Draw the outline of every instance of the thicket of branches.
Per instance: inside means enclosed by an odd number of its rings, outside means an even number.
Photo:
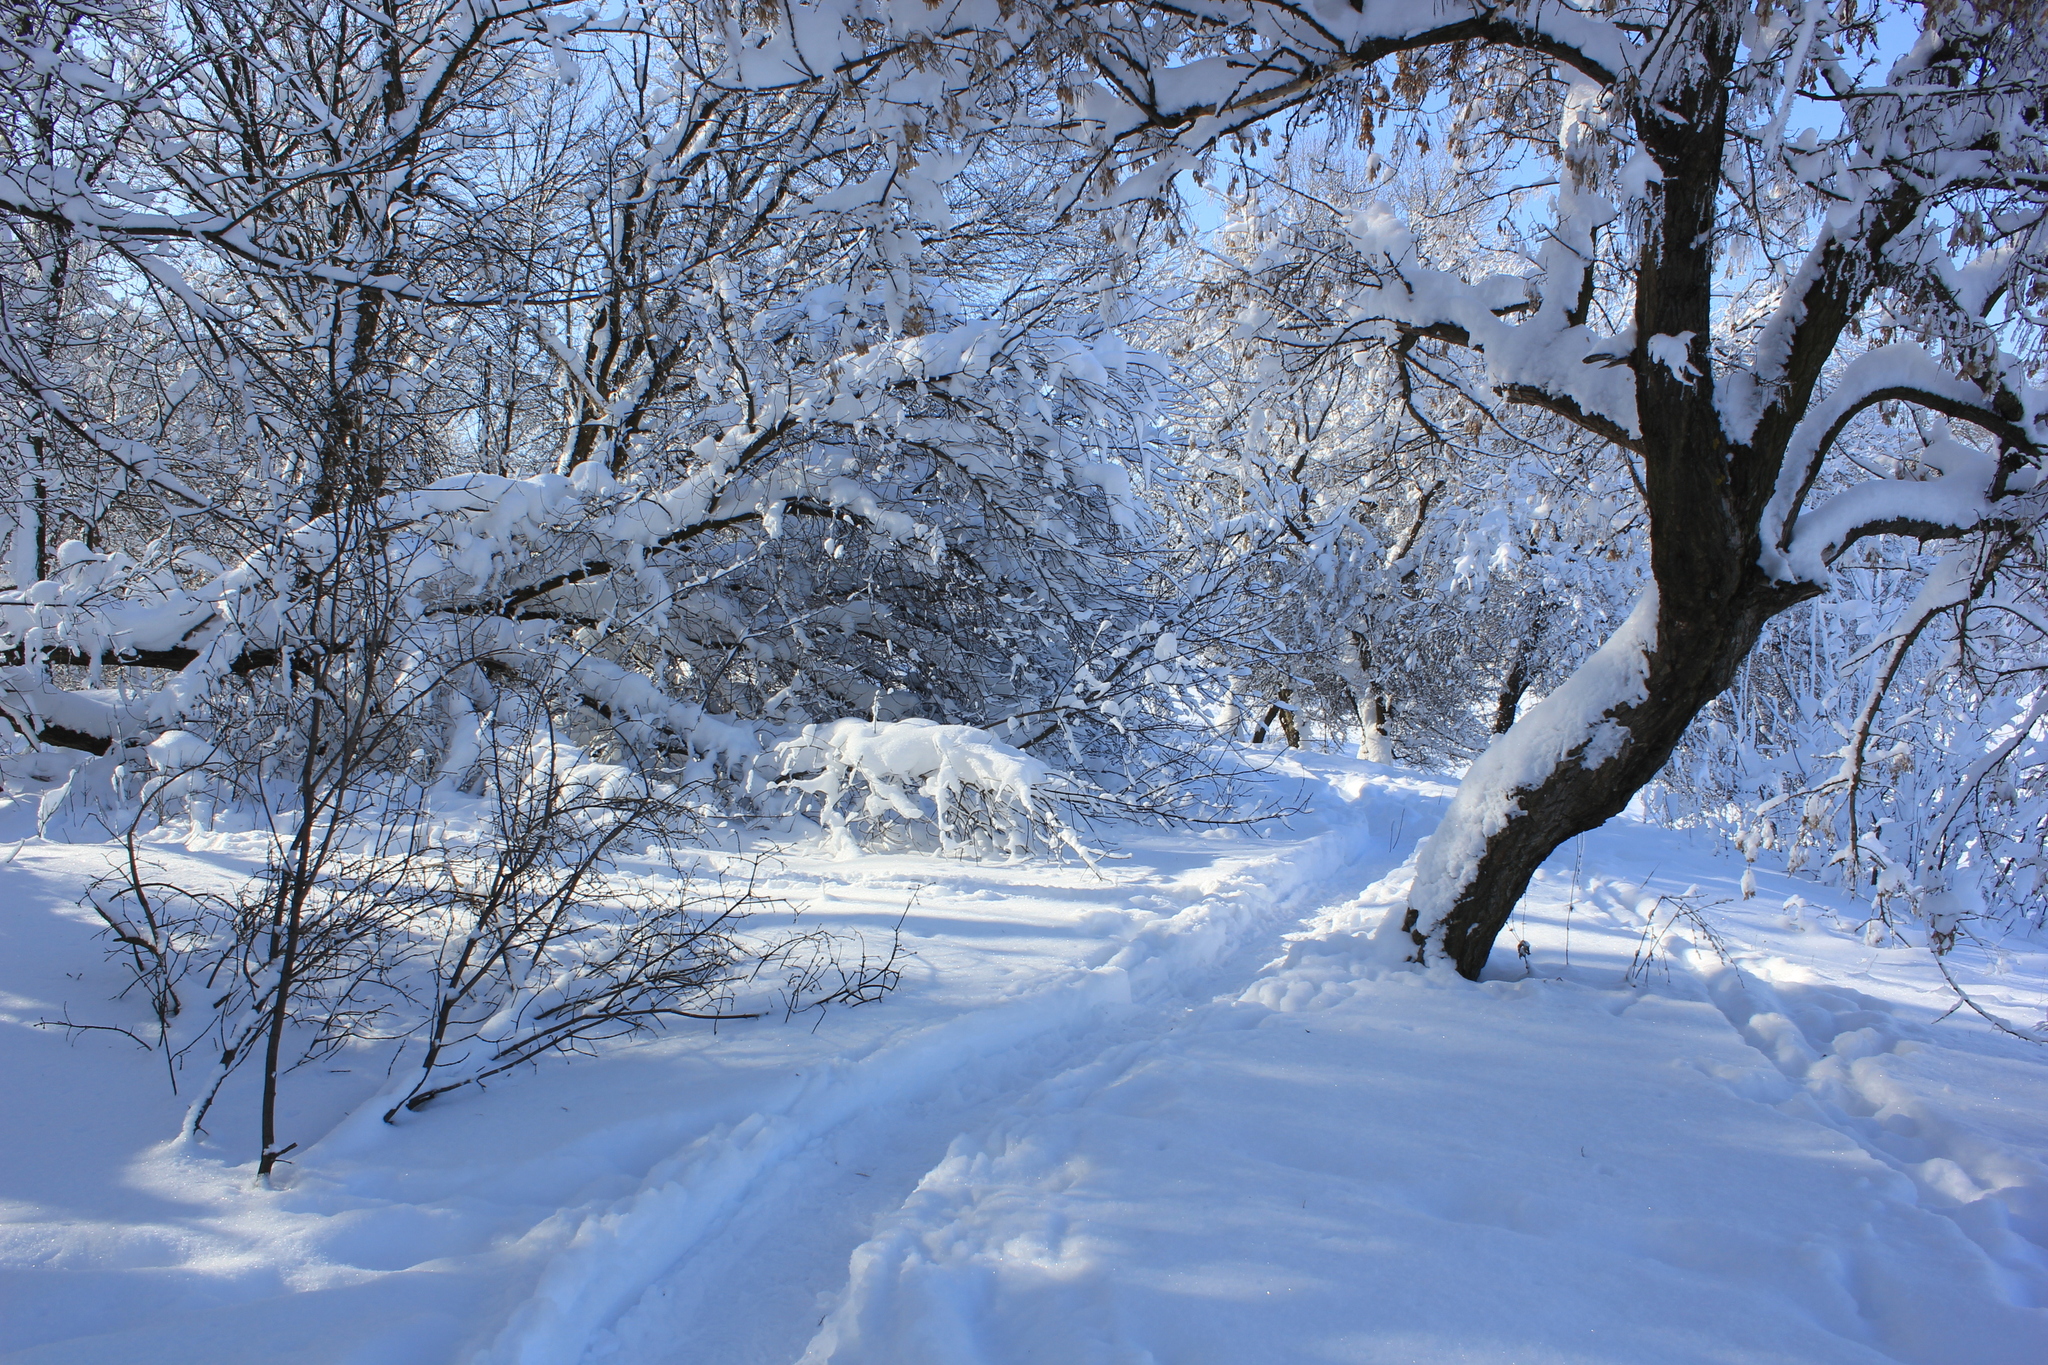
[[[242,900],[156,899],[142,857],[99,903],[178,1054],[201,1036],[168,1012],[202,961],[228,1068],[364,1030],[420,1041],[419,1097],[621,1025],[724,1008],[729,984],[785,950],[732,937],[744,896],[667,899],[617,880],[616,842],[699,818],[812,822],[833,838],[979,852],[1085,851],[1071,813],[1174,810],[1213,740],[1352,745],[1369,758],[1473,767],[1416,885],[1415,950],[1475,970],[1535,861],[1632,799],[1872,896],[1885,933],[1916,919],[1933,945],[2037,907],[2048,865],[2048,609],[2042,606],[2042,270],[2048,254],[2039,37],[1990,4],[1297,5],[821,3],[735,9],[699,0],[593,10],[551,0],[434,0],[377,8],[312,0],[10,3],[0,26],[0,363],[4,769],[54,837],[149,837],[253,824],[273,832],[271,869]],[[542,969],[582,985],[534,996]]]

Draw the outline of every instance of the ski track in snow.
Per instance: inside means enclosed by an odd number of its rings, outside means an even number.
[[[857,1207],[902,1197],[930,1165],[914,1156],[923,1144],[986,1120],[990,1110],[1029,1108],[1048,1086],[1071,1089],[1089,1075],[1144,1052],[1167,1023],[1270,951],[1272,936],[1391,856],[1394,840],[1375,841],[1367,803],[1359,803],[1332,829],[1198,869],[1169,888],[1192,903],[1141,928],[1107,960],[1029,997],[935,1023],[811,1084],[781,1113],[755,1115],[657,1171],[630,1200],[587,1221],[479,1365],[547,1365],[580,1359],[633,1358],[688,1340],[690,1357],[728,1361],[793,1357],[773,1350],[779,1328],[800,1328],[815,1301],[785,1302],[788,1284],[760,1287],[744,1246],[723,1245],[709,1266],[677,1266],[689,1252],[715,1238],[763,1246],[813,1242],[811,1260],[828,1270],[854,1248],[816,1235],[817,1183],[830,1182]],[[856,1154],[881,1170],[850,1174],[845,1163]],[[780,1199],[749,1202],[771,1178]],[[851,1127],[839,1156],[828,1139]],[[605,1324],[630,1303],[632,1308],[614,1328]]]
[[[1406,900],[1415,844],[1451,794],[1447,785],[1341,759],[1283,765],[1321,791],[1302,827],[1264,839],[1132,838],[1139,863],[1108,878],[868,858],[848,864],[843,894],[881,906],[915,882],[929,966],[888,1004],[801,1029],[679,1039],[500,1087],[389,1131],[362,1101],[304,1156],[297,1187],[258,1195],[218,1158],[152,1148],[95,1196],[0,1208],[0,1322],[18,1314],[40,1343],[0,1358],[13,1365],[302,1359],[362,1365],[1156,1365],[1261,1361],[1899,1362],[2034,1365],[2048,1356],[2048,1059],[1963,1017],[1932,1023],[1948,1003],[1918,950],[1867,947],[1809,883],[1763,872],[1759,901],[1734,901],[1741,866],[1672,834],[1621,821],[1552,859],[1479,986],[1399,966],[1398,941],[1373,935]],[[2048,955],[2026,948],[1983,997],[2023,1023],[2047,1001]],[[1685,883],[1705,884],[1722,944],[1656,909]],[[1030,914],[1058,915],[1066,938],[1022,940]],[[83,1154],[73,1183],[119,1165],[112,1146]]]
[[[1947,1115],[1891,1063],[1929,1034],[1882,1002],[1835,985],[1773,984],[1757,970],[1679,942],[1665,990],[1585,992],[1539,980],[1491,980],[1475,1013],[1526,1031],[1535,1056],[1569,1042],[1546,1015],[1608,1016],[1637,1101],[1670,1097],[1671,1069],[1690,1074],[1682,1111],[1718,1110],[1767,1134],[1768,1148],[1735,1147],[1748,1166],[1730,1171],[1709,1150],[1696,1171],[1640,1176],[1622,1165],[1681,1165],[1692,1147],[1682,1125],[1591,1122],[1598,1152],[1558,1142],[1542,1121],[1492,1153],[1440,1122],[1420,1160],[1399,1151],[1403,1131],[1432,1127],[1420,1110],[1389,1119],[1383,1100],[1432,1101],[1398,1063],[1365,1086],[1354,1169],[1329,1163],[1343,1142],[1312,1143],[1299,1166],[1259,1151],[1257,1118],[1294,1120],[1318,1065],[1354,1066],[1361,1039],[1431,1028],[1469,1038],[1475,1004],[1458,984],[1385,969],[1385,953],[1365,935],[1405,901],[1411,866],[1320,921],[1241,994],[1193,1013],[1176,1036],[1106,1057],[1044,1086],[988,1131],[962,1138],[853,1259],[851,1284],[804,1353],[802,1363],[1081,1361],[1142,1365],[1171,1360],[1586,1360],[2037,1362],[2048,1347],[2048,1169]],[[1295,1040],[1309,1059],[1275,1095],[1219,1076],[1233,1063],[1277,1071],[1277,1047],[1233,1045],[1250,1031],[1292,1030],[1304,1019],[1343,1041],[1335,1051]],[[1678,1312],[1665,1299],[1621,1341],[1598,1339],[1635,1317],[1631,1303],[1579,1325],[1620,1261],[1643,1286],[1689,1300]],[[1710,1000],[1735,1036],[1703,1055],[1657,1059],[1640,1044],[1717,1042],[1702,1007]],[[1246,1197],[1205,1173],[1233,1162],[1249,1187],[1279,1182],[1302,1194],[1298,1211],[1263,1194]],[[1496,1079],[1485,1050],[1454,1049],[1460,1099]],[[1641,1182],[1647,1210],[1584,1189]],[[1349,1217],[1314,1219],[1307,1211],[1332,1196],[1353,1198]],[[1529,1163],[1504,1177],[1464,1163],[1504,1155]],[[1391,1257],[1369,1243],[1391,1224],[1403,1252]],[[699,1359],[673,1347],[628,1357],[636,1361]],[[1758,1180],[1750,1192],[1715,1183],[1729,1174]],[[1278,1296],[1293,1312],[1245,1312]],[[1188,1251],[1197,1222],[1214,1245]],[[1190,1145],[1196,1159],[1157,1156]]]

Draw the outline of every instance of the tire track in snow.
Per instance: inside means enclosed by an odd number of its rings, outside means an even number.
[[[714,1131],[652,1169],[634,1194],[587,1215],[542,1272],[534,1291],[473,1365],[556,1365],[593,1357],[637,1362],[633,1328],[609,1330],[640,1303],[656,1319],[674,1316],[658,1299],[664,1280],[697,1280],[689,1299],[718,1312],[717,1280],[735,1264],[712,1253],[725,1240],[757,1244],[810,1235],[812,1227],[785,1227],[771,1198],[835,1176],[829,1143],[876,1135],[870,1146],[924,1149],[898,1152],[893,1179],[872,1179],[862,1201],[879,1211],[899,1204],[945,1150],[951,1135],[983,1126],[1009,1097],[1043,1082],[1122,1065],[1162,1032],[1170,1015],[1206,1002],[1232,974],[1247,974],[1270,956],[1278,936],[1400,860],[1429,824],[1406,810],[1390,840],[1368,826],[1416,796],[1364,785],[1347,793],[1343,823],[1307,839],[1277,843],[1255,857],[1225,859],[1175,880],[1198,883],[1200,899],[1145,927],[1105,964],[1073,971],[1030,997],[940,1020],[865,1056],[829,1065],[777,1108]],[[815,1299],[773,1309],[794,1326],[795,1350],[809,1337]],[[832,1260],[838,1278],[863,1234],[854,1231]],[[668,1339],[661,1359],[697,1358],[691,1344]],[[967,1094],[948,1102],[946,1093],[962,1072],[974,1077]],[[704,1335],[743,1338],[754,1322],[741,1322],[738,1333],[710,1330]],[[776,1295],[802,1294],[802,1285],[776,1285]]]

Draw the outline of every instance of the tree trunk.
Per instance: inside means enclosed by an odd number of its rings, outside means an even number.
[[[1387,730],[1389,711],[1386,695],[1380,688],[1374,686],[1359,709],[1362,729],[1359,757],[1367,761],[1385,764],[1393,762],[1393,754]]]
[[[1255,745],[1264,743],[1273,724],[1277,719],[1289,748],[1301,747],[1298,726],[1291,703],[1293,693],[1291,688],[1283,688],[1278,691],[1276,701],[1271,704],[1255,728],[1251,742]]]
[[[1491,731],[1495,735],[1505,734],[1514,724],[1521,701],[1527,690],[1528,678],[1526,648],[1520,648],[1498,692]]]
[[[1773,583],[1759,566],[1766,475],[1742,476],[1777,464],[1731,446],[1715,405],[1709,352],[1717,190],[1726,132],[1727,91],[1738,35],[1725,13],[1696,16],[1698,64],[1675,88],[1636,104],[1635,123],[1661,174],[1656,230],[1646,234],[1638,259],[1633,355],[1653,583],[1624,625],[1558,690],[1510,726],[1468,771],[1443,821],[1418,854],[1417,874],[1402,925],[1422,963],[1445,957],[1467,978],[1476,978],[1536,869],[1561,843],[1614,817],[1659,772],[1699,711],[1730,684],[1769,617],[1820,591],[1812,584]],[[1689,362],[1678,366],[1650,353],[1650,340],[1686,341]]]
[[[1812,592],[1770,583],[1755,568],[1710,620],[1674,612],[1657,591],[1646,593],[1626,623],[1564,685],[1512,725],[1468,771],[1447,814],[1418,855],[1417,875],[1402,927],[1411,937],[1419,962],[1446,956],[1466,978],[1476,978],[1536,869],[1558,846],[1622,812],[1633,795],[1657,775],[1697,714],[1729,684],[1769,618]]]
[[[1387,729],[1390,710],[1385,690],[1372,677],[1372,654],[1368,640],[1356,629],[1350,632],[1353,654],[1352,707],[1360,722],[1361,733],[1358,757],[1367,761],[1390,764],[1393,755]],[[1422,507],[1405,543],[1411,544],[1419,532],[1422,515],[1441,482],[1423,495]]]
[[[275,973],[266,1028],[259,1109],[260,1149],[257,1177],[267,1187],[278,1161],[293,1147],[278,1147],[277,1104],[283,1063],[282,1044],[290,1021],[292,998],[299,983],[297,973],[307,899],[314,875],[311,844],[316,816],[312,778],[320,742],[323,700],[315,699],[299,784],[303,815],[282,874],[277,881],[266,963]]]

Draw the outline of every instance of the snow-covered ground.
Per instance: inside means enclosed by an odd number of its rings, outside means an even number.
[[[1807,883],[1760,870],[1755,899],[1740,900],[1741,863],[1688,838],[1622,820],[1560,853],[1510,930],[1532,953],[1499,952],[1485,983],[1402,969],[1368,936],[1403,898],[1413,850],[1450,795],[1438,781],[1341,759],[1285,758],[1269,779],[1309,807],[1283,828],[1104,832],[1128,857],[1102,866],[783,854],[771,889],[805,906],[806,920],[885,935],[900,915],[915,959],[894,996],[857,1010],[675,1033],[447,1098],[395,1127],[376,1121],[383,1075],[350,1064],[297,1079],[284,1129],[304,1143],[275,1191],[253,1188],[246,1109],[215,1116],[216,1146],[167,1143],[181,1112],[156,1059],[116,1035],[34,1027],[38,1020],[124,1021],[113,972],[76,897],[109,850],[28,840],[0,873],[0,1353],[6,1363],[636,1365],[667,1363],[1174,1365],[1179,1362],[1880,1362],[2037,1365],[2048,1358],[2048,1056],[1955,1011],[1923,949],[1867,944],[1851,906]],[[2048,953],[2014,942],[1999,964],[1962,953],[1981,1002],[2024,1027],[2048,1012]],[[235,849],[152,851],[193,885],[234,872]],[[0,839],[27,833],[27,812],[0,806]],[[1681,911],[1702,906],[1722,949]]]

